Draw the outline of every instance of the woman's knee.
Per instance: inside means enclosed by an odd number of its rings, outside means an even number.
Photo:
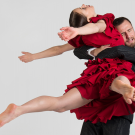
[[[66,103],[65,105],[60,97],[58,97],[55,104],[54,111],[57,112],[61,113],[67,111],[68,109],[66,107]]]
[[[127,81],[128,78],[124,76],[120,75],[122,76],[118,76],[116,79],[121,80],[125,79],[124,80],[126,79]]]
[[[56,110],[56,112],[61,113],[67,111],[65,108],[60,108]]]

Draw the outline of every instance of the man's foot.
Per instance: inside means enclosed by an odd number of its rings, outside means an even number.
[[[135,88],[128,84],[123,83],[121,80],[116,80],[115,82],[115,86],[118,90],[119,91],[115,91],[123,95],[124,100],[129,104],[132,104],[132,101],[135,101]]]
[[[1,127],[5,124],[9,122],[15,118],[16,116],[15,117],[15,113],[17,106],[14,104],[10,104],[4,112],[0,114],[0,127]]]

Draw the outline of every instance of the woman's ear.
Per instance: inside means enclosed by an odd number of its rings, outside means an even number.
[[[90,18],[88,17],[87,16],[87,21],[90,22]]]

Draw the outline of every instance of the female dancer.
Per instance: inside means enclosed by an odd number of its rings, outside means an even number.
[[[97,121],[105,122],[113,116],[129,115],[128,109],[129,107],[130,113],[134,112],[135,105],[133,101],[135,100],[134,94],[135,90],[131,85],[135,86],[135,75],[131,69],[132,64],[123,60],[116,59],[112,60],[106,59],[102,60],[98,60],[93,62],[90,60],[87,64],[88,68],[83,72],[82,77],[74,81],[73,84],[69,85],[68,88],[63,96],[58,97],[42,96],[34,99],[20,106],[14,104],[10,104],[4,112],[0,114],[0,127],[14,119],[19,116],[23,114],[33,112],[50,111],[63,112],[69,110],[76,113],[78,119],[83,119],[88,120],[88,119],[94,123],[99,122]],[[99,38],[103,44],[109,44],[113,43],[112,46],[116,46],[119,45],[124,44],[123,39],[118,31],[113,27],[112,22],[115,17],[111,14],[107,14],[103,16],[97,16],[94,10],[94,7],[86,6],[83,5],[81,8],[74,9],[72,13],[76,13],[78,15],[82,14],[80,10],[85,10],[83,17],[85,21],[82,25],[86,26],[80,28],[80,34],[88,34],[97,33],[95,36]],[[60,54],[65,51],[70,50],[74,48],[69,44],[65,44],[65,45],[57,47],[56,48],[62,50],[57,53],[55,51],[51,51],[55,48],[51,48],[50,49],[40,53],[33,55],[29,53],[24,53],[26,57],[19,57],[22,61],[27,62],[35,59],[52,56]],[[76,45],[83,44],[81,37],[79,40],[75,41]],[[70,21],[75,20],[79,18],[74,19],[74,15],[70,17]],[[95,65],[92,71],[90,67],[93,63]],[[93,22],[86,25],[90,18]],[[110,85],[110,87],[113,91],[108,90]],[[71,41],[73,46],[74,42],[72,39]],[[79,21],[81,24],[82,22],[80,19]],[[86,19],[88,15],[89,19]],[[93,35],[92,39],[94,38],[94,34]],[[101,38],[99,35],[102,34]],[[102,40],[103,36],[105,39]],[[126,104],[125,101],[128,103],[130,104]],[[103,33],[98,33],[100,32],[105,32]],[[98,81],[95,83],[96,79]],[[83,36],[87,38],[87,36]],[[123,109],[121,112],[121,108]],[[119,94],[115,93],[118,92]],[[106,118],[103,117],[106,116]]]

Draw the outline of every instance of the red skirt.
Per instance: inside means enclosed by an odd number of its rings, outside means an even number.
[[[129,79],[132,86],[135,87],[135,74],[132,70],[132,63],[128,62],[124,60],[121,60],[117,58],[113,59],[106,58],[104,59],[97,59],[93,61],[90,60],[86,63],[87,69],[85,69],[81,75],[82,76],[71,83],[73,84],[68,85],[66,90],[64,92],[68,92],[71,88],[76,87],[84,98],[89,99],[94,99],[93,101],[86,105],[82,106],[82,107],[71,110],[71,114],[72,112],[76,113],[77,118],[80,119],[84,119],[85,121],[90,120],[92,123],[103,122],[105,123],[113,117],[111,116],[119,116],[133,114],[135,111],[135,102],[134,102],[130,105],[125,102],[121,94],[119,94],[110,90],[109,87],[114,79],[119,76],[122,75],[128,78]]]

